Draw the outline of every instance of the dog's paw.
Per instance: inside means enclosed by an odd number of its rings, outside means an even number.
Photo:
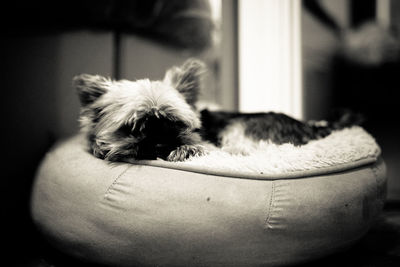
[[[175,161],[173,162],[179,161],[183,161],[191,157],[198,156],[202,156],[206,154],[206,151],[202,145],[182,145],[176,149],[171,152],[167,158],[167,161]]]
[[[108,151],[103,150],[99,145],[94,142],[91,145],[90,149],[93,155],[98,158],[103,159],[105,159],[107,152]]]

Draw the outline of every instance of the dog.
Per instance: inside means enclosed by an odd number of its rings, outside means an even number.
[[[233,153],[246,154],[245,149],[240,148],[242,139],[256,141],[265,140],[276,144],[291,143],[296,146],[304,145],[310,141],[322,138],[329,135],[332,131],[360,124],[361,116],[348,112],[344,112],[323,124],[319,124],[299,121],[284,114],[272,112],[264,113],[248,113],[202,110],[198,110],[196,106],[201,88],[203,75],[206,71],[205,64],[197,59],[188,59],[182,66],[169,68],[162,81],[152,81],[145,79],[134,81],[122,80],[116,81],[97,75],[82,74],[73,79],[81,104],[80,121],[81,129],[86,135],[89,142],[90,150],[96,157],[110,161],[118,161],[129,162],[133,160],[152,159],[160,158],[169,161],[183,161],[190,158],[207,154],[209,144],[225,149]]]
[[[126,161],[142,159],[154,159],[159,158],[171,161],[182,161],[193,156],[199,156],[205,153],[201,138],[197,130],[201,127],[200,117],[195,107],[199,93],[202,73],[206,69],[203,62],[196,60],[188,60],[182,66],[169,69],[162,81],[152,81],[145,79],[134,81],[122,80],[116,81],[97,75],[82,74],[73,78],[73,84],[77,91],[81,105],[80,120],[81,131],[85,133],[89,142],[90,150],[96,157],[110,161]]]
[[[295,146],[299,146],[304,145],[313,140],[317,140],[325,137],[332,133],[333,131],[362,124],[364,117],[346,109],[338,109],[333,112],[328,120],[324,121],[315,121],[303,122],[295,119],[282,113],[271,112],[261,113],[248,113],[217,111],[210,111],[204,108],[201,112],[202,127],[199,132],[203,139],[224,150],[231,153],[246,155],[250,153],[252,147],[257,147],[260,141],[265,141],[279,145],[289,143]]]

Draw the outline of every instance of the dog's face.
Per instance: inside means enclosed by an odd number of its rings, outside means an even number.
[[[97,157],[112,161],[125,161],[129,159],[145,159],[166,158],[170,152],[185,143],[184,139],[200,126],[199,116],[194,107],[199,93],[201,75],[204,71],[204,64],[196,60],[188,60],[180,67],[174,67],[168,70],[163,81],[151,81],[147,80],[129,81],[125,80],[115,81],[100,76],[83,74],[74,78],[74,84],[78,92],[81,104],[81,111],[80,120],[82,131],[87,133],[93,153]]]

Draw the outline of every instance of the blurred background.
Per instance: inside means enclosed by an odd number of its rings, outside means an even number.
[[[300,119],[324,119],[333,108],[344,107],[364,114],[366,118],[365,128],[372,133],[381,147],[388,169],[388,204],[400,208],[400,128],[396,110],[399,69],[400,44],[399,39],[400,15],[400,1],[392,0],[152,0],[62,0],[50,2],[39,1],[16,1],[2,5],[0,58],[2,89],[1,105],[3,117],[2,132],[3,147],[2,219],[1,236],[6,248],[5,254],[10,266],[53,266],[51,250],[36,231],[30,220],[29,207],[30,191],[36,168],[48,149],[58,140],[78,132],[79,102],[71,83],[73,76],[82,73],[98,74],[118,79],[162,79],[166,69],[181,63],[188,57],[196,57],[205,61],[209,69],[200,100],[228,110],[255,111],[281,111]]]

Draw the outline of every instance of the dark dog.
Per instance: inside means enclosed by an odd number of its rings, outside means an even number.
[[[334,130],[343,128],[359,123],[359,118],[347,113],[325,125],[316,125],[301,122],[282,114],[272,112],[268,113],[247,114],[223,112],[213,112],[206,110],[199,112],[195,107],[200,89],[202,75],[205,71],[205,65],[197,60],[190,59],[181,66],[172,68],[168,70],[163,81],[151,81],[147,80],[129,81],[125,80],[115,81],[99,76],[83,74],[74,78],[74,83],[79,95],[81,106],[80,122],[82,131],[86,133],[92,153],[97,157],[111,161],[128,161],[142,159],[152,159],[161,158],[170,161],[182,161],[194,156],[200,156],[206,154],[205,143],[210,142],[221,147],[230,146],[232,153],[241,153],[240,149],[234,148],[238,141],[244,138],[256,141],[265,140],[278,144],[289,143],[296,145],[306,144],[308,141],[326,136]]]
[[[302,122],[286,115],[281,113],[270,112],[266,113],[245,113],[218,111],[201,110],[201,115],[202,127],[200,131],[202,138],[211,142],[215,145],[221,147],[231,144],[237,143],[243,136],[255,141],[264,140],[277,144],[290,143],[296,146],[307,144],[311,140],[319,139],[328,135],[333,131],[361,124],[363,120],[362,116],[351,112],[347,110],[338,110],[332,114],[331,118],[323,122]]]

